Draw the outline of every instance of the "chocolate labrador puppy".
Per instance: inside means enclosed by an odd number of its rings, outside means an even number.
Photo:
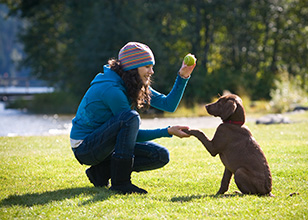
[[[253,194],[274,196],[271,194],[272,184],[272,179],[269,166],[264,154],[259,145],[252,135],[248,127],[244,126],[245,120],[245,111],[242,104],[242,100],[237,95],[229,94],[219,98],[217,102],[212,103],[205,106],[209,114],[222,119],[223,123],[219,125],[211,142],[201,130],[186,130],[186,132],[198,138],[213,157],[219,154],[221,160],[225,167],[225,169],[219,190],[216,195],[223,194],[228,190],[231,177],[234,173],[235,182],[240,191],[244,194]]]

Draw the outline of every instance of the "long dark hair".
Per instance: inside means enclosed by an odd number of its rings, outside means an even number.
[[[137,108],[138,109],[143,109],[145,110],[149,108],[151,99],[150,94],[151,96],[150,88],[149,90],[150,83],[147,85],[144,84],[139,75],[138,70],[139,69],[134,69],[126,71],[123,70],[121,64],[120,66],[120,61],[114,58],[110,58],[108,62],[110,66],[110,68],[120,76],[124,82],[128,95],[129,98],[131,102],[131,108],[133,109]]]

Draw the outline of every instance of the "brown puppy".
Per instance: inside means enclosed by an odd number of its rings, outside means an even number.
[[[247,127],[243,125],[245,121],[245,111],[242,104],[242,100],[237,95],[231,94],[220,97],[218,101],[205,106],[209,114],[216,117],[219,116],[223,121],[223,123],[219,125],[211,142],[201,130],[190,130],[186,132],[198,138],[213,157],[219,154],[221,160],[225,167],[225,169],[220,188],[216,195],[223,194],[228,190],[229,184],[233,173],[234,175],[235,183],[242,193],[247,194],[268,195],[272,196],[271,192],[272,186],[272,179],[271,174],[265,155]]]

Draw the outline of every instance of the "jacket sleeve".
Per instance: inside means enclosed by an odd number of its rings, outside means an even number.
[[[140,129],[137,136],[137,142],[142,142],[152,140],[157,138],[166,137],[171,137],[173,136],[168,133],[168,127],[164,128],[152,129]]]
[[[178,75],[176,79],[172,89],[169,93],[170,94],[166,95],[160,93],[152,88],[150,88],[151,92],[152,92],[151,101],[151,106],[160,110],[170,112],[174,112],[177,108],[181,100],[188,81],[190,79],[185,79],[181,77]]]

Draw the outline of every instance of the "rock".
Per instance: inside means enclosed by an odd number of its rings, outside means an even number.
[[[285,117],[280,114],[268,114],[270,115],[266,115],[256,120],[256,124],[267,124],[265,125],[274,124],[285,124],[290,123],[290,121],[288,117]]]
[[[307,111],[308,109],[308,107],[302,106],[296,106],[293,111]]]

